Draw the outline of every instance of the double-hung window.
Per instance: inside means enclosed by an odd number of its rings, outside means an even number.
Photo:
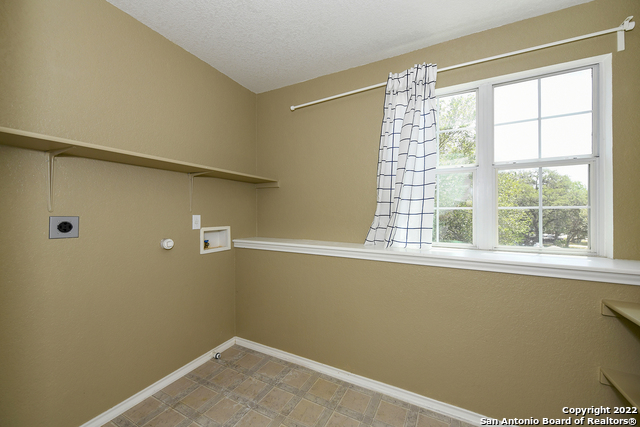
[[[433,239],[434,245],[532,252],[595,255],[609,255],[607,234],[612,223],[610,204],[611,183],[610,134],[610,81],[610,58],[602,57],[439,90],[438,95],[438,152]]]

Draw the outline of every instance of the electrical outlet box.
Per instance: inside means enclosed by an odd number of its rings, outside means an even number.
[[[79,237],[79,216],[51,216],[49,223],[49,239],[75,238]]]
[[[201,215],[192,215],[192,229],[200,229],[201,227]]]

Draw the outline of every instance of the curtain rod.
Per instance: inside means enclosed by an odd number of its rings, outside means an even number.
[[[438,72],[442,72],[460,68],[481,63],[534,51],[569,43],[610,33],[617,32],[617,51],[621,51],[625,49],[625,31],[631,31],[635,26],[635,22],[632,21],[633,16],[629,16],[625,20],[619,27],[592,33],[563,40],[523,49],[493,56],[439,69]],[[347,92],[310,102],[290,107],[291,111],[305,107],[336,99],[378,88],[386,86],[387,82],[377,84]]]

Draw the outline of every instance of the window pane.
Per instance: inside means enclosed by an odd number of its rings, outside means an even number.
[[[527,122],[507,125],[494,126],[494,150],[496,162],[505,161],[512,161],[528,159],[538,159],[538,121]]]
[[[500,209],[498,212],[498,244],[507,246],[539,247],[539,242],[538,232],[539,224],[539,209]]]
[[[439,238],[437,241],[447,243],[458,243],[473,244],[473,211],[470,209],[460,209],[454,210],[440,209],[438,221],[439,229]],[[434,241],[436,241],[435,235],[435,226],[434,229]]]
[[[439,166],[475,164],[476,134],[475,129],[471,130],[462,130],[443,132],[439,134]]]
[[[530,119],[534,119],[538,117],[538,79],[524,82],[495,87],[494,92],[494,123],[497,124]]]
[[[539,195],[538,172],[537,168],[528,169],[501,171],[498,174],[498,207],[539,207]]]
[[[433,242],[458,243],[473,244],[473,173],[460,173],[438,174],[436,180],[436,194],[435,201],[436,211],[434,217],[434,231]]]
[[[450,174],[441,174],[437,175],[436,192],[436,197],[435,202],[437,207],[473,207],[473,173],[452,173]]]
[[[559,247],[573,249],[589,249],[588,238],[589,209],[543,209],[543,243],[545,247]]]
[[[476,92],[466,93],[438,98],[438,124],[438,161],[440,166],[475,164],[476,160]]]
[[[542,157],[554,157],[591,154],[592,150],[592,113],[586,113],[577,115],[560,117],[551,119],[542,119],[541,125],[542,139]]]
[[[580,207],[589,205],[589,165],[577,165],[543,169],[542,186],[543,206],[553,206]]]
[[[439,119],[438,126],[440,130],[448,130],[469,127],[475,128],[476,124],[476,91],[462,94],[442,97],[438,97]]]
[[[575,72],[562,74],[541,79],[541,108],[542,116],[544,117],[592,110],[592,69],[588,69]]]

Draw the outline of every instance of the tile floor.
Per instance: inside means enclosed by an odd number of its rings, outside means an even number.
[[[469,424],[357,386],[282,360],[236,345],[223,352],[221,359],[209,361],[106,424],[102,427],[283,427],[356,427],[360,426],[389,427],[470,427]]]

